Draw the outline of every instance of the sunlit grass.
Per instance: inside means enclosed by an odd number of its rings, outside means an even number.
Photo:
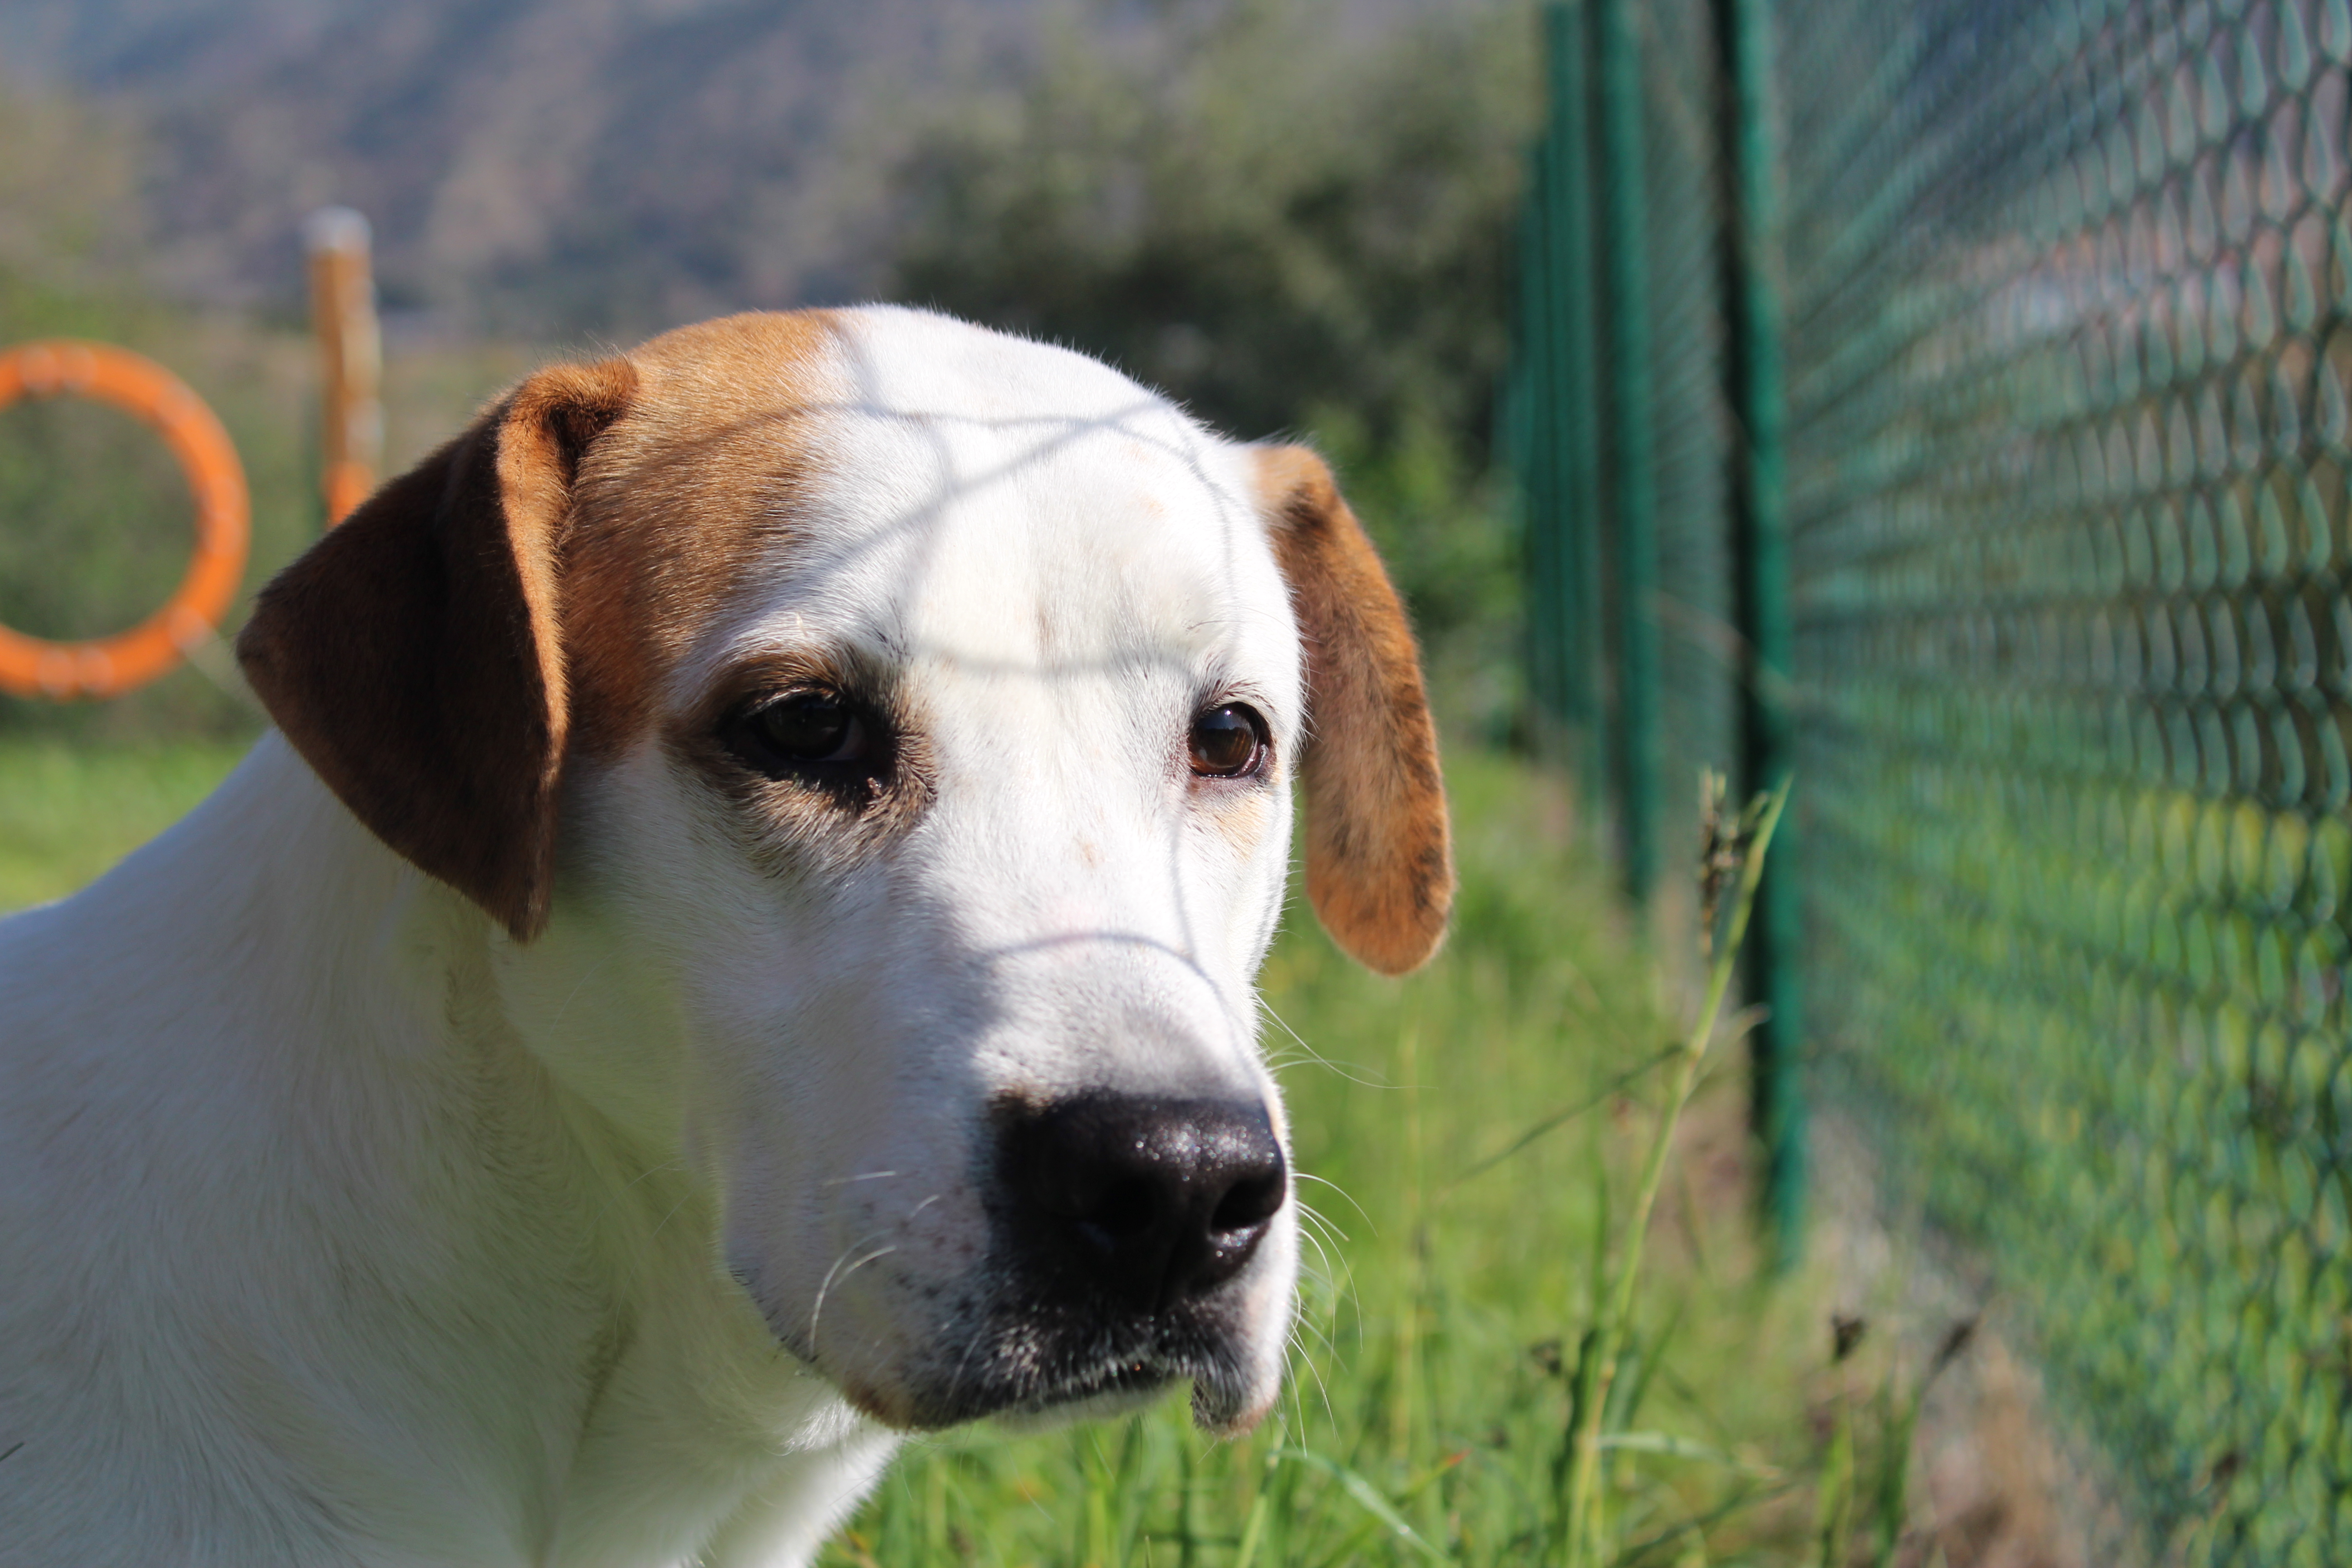
[[[205,797],[244,753],[244,743],[126,743],[110,746],[70,745],[56,739],[0,738],[0,912],[66,896],[91,880],[128,853],[165,829]]]

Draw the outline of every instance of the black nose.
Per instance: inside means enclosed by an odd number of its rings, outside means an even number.
[[[1286,1196],[1286,1163],[1262,1102],[1130,1097],[1096,1091],[1039,1107],[1008,1103],[1000,1110],[998,1127],[1002,1180],[1013,1241],[1064,1288],[1104,1295],[1135,1310],[1158,1310],[1224,1284],[1246,1264]]]

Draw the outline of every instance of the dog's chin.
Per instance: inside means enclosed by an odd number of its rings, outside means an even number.
[[[1239,1434],[1255,1426],[1272,1404],[1274,1390],[1244,1370],[1252,1363],[1241,1345],[1179,1333],[1146,1336],[1160,1342],[1122,1351],[1095,1346],[1090,1353],[1036,1354],[1043,1348],[1026,1335],[1013,1335],[992,1347],[942,1358],[954,1370],[943,1378],[922,1369],[886,1388],[845,1383],[843,1391],[865,1413],[902,1430],[938,1430],[980,1420],[1024,1433],[1131,1415],[1163,1398],[1181,1383],[1192,1384],[1191,1406],[1198,1426],[1221,1436]]]
[[[994,1424],[1015,1435],[1031,1435],[1076,1424],[1115,1419],[1139,1412],[1161,1400],[1175,1380],[1141,1366],[1124,1375],[1116,1375],[1100,1387],[1004,1408],[991,1417]]]
[[[1218,1436],[1237,1436],[1254,1428],[1272,1406],[1274,1389],[1255,1390],[1223,1356],[1207,1362],[1192,1361],[1181,1367],[1161,1369],[1142,1362],[1112,1366],[1097,1377],[1078,1379],[1043,1398],[1010,1407],[994,1415],[996,1424],[1016,1431],[1044,1430],[1073,1423],[1110,1419],[1130,1415],[1158,1401],[1176,1384],[1189,1380],[1192,1386],[1190,1404],[1196,1426]]]
[[[1255,1388],[1241,1379],[1195,1379],[1191,1404],[1195,1426],[1217,1437],[1242,1437],[1257,1426],[1273,1407],[1279,1384],[1273,1379]]]
[[[1162,1400],[1174,1386],[1189,1377],[1192,1386],[1190,1404],[1195,1425],[1218,1436],[1240,1436],[1254,1428],[1271,1407],[1271,1397],[1258,1397],[1223,1370],[1163,1371],[1144,1363],[1109,1366],[1097,1376],[1076,1379],[1064,1387],[996,1411],[988,1417],[995,1426],[1015,1435],[1029,1435],[1078,1424],[1116,1419],[1138,1413]]]

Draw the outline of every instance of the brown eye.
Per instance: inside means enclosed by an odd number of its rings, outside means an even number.
[[[1189,738],[1190,760],[1192,772],[1202,776],[1234,777],[1255,774],[1262,765],[1265,749],[1264,721],[1251,707],[1237,703],[1224,705],[1201,712],[1192,721]]]
[[[863,710],[835,694],[819,692],[790,695],[749,711],[735,723],[730,742],[740,757],[759,771],[773,774],[807,770],[854,769],[869,764],[875,756],[874,724]]]

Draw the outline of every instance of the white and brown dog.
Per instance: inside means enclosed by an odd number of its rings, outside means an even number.
[[[1294,777],[1304,782],[1309,894],[1339,942],[1376,970],[1410,969],[1439,941],[1452,890],[1444,805],[1415,651],[1396,596],[1321,462],[1301,449],[1230,445],[1097,363],[931,315],[880,310],[738,317],[670,333],[622,358],[542,371],[325,538],[265,590],[238,652],[278,726],[200,810],[79,897],[0,923],[0,1563],[10,1564],[797,1564],[871,1483],[900,1434],[986,1416],[1116,1412],[1184,1380],[1204,1426],[1244,1428],[1276,1398],[1291,1305],[1297,1240],[1280,1101],[1257,1051],[1254,980],[1284,898]]]

